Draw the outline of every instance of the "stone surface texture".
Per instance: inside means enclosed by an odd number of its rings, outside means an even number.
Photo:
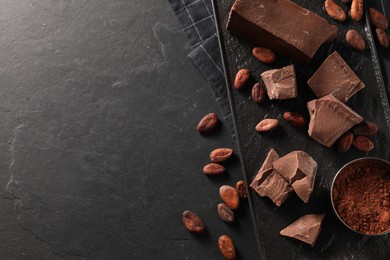
[[[230,173],[220,179],[210,179],[202,174],[202,168],[209,160],[209,152],[220,146],[235,148],[230,132],[224,125],[212,136],[201,136],[196,131],[196,123],[208,112],[219,112],[210,89],[186,56],[189,50],[185,37],[167,1],[141,0],[70,0],[24,0],[20,1],[0,0],[0,187],[0,259],[214,259],[219,256],[217,241],[220,234],[229,234],[235,241],[238,256],[242,259],[255,259],[257,252],[248,205],[244,203],[238,212],[236,225],[228,226],[220,220],[215,209],[219,201],[218,188],[225,184],[233,185],[243,177],[237,158],[226,164]],[[183,225],[180,214],[187,208],[200,216],[207,226],[207,233],[201,237],[192,236]]]

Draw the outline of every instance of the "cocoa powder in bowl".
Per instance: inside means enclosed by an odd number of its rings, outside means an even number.
[[[331,190],[331,196],[333,208],[336,214],[345,225],[356,232],[366,235],[382,235],[390,232],[390,163],[377,158],[363,158],[352,161],[341,168],[334,178]]]

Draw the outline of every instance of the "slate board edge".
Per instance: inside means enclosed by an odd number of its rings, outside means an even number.
[[[375,45],[375,41],[373,37],[372,27],[370,21],[368,14],[368,7],[366,3],[365,6],[365,18],[367,26],[368,31],[367,32],[368,41],[371,51],[372,49],[373,62],[375,66],[374,70],[378,72],[376,75],[377,80],[380,86],[377,86],[379,90],[381,97],[382,104],[383,106],[389,108],[384,110],[385,117],[388,129],[390,129],[390,106],[389,101],[390,93],[387,93],[379,60],[378,54]]]
[[[368,14],[368,7],[365,3],[365,18],[368,30],[367,35],[370,48],[372,51],[373,61],[375,65],[375,70],[379,73],[375,75],[380,86],[378,86],[382,105],[388,109],[384,109],[385,119],[388,129],[390,129],[390,107],[388,99],[390,97],[390,93],[387,93],[383,78],[382,70],[381,69],[371,27]],[[236,133],[238,129],[237,127],[236,112],[231,91],[233,89],[231,86],[232,79],[230,77],[227,64],[225,44],[222,39],[223,38],[222,33],[221,22],[219,18],[220,16],[218,12],[216,0],[212,0],[213,11],[215,17],[215,21],[223,68],[225,75],[226,88],[227,88],[230,106],[232,112],[234,129]],[[255,228],[254,231],[257,242],[258,252],[259,250],[260,259],[266,259],[263,249],[262,242],[258,231],[259,229],[255,215],[254,205],[252,195],[249,191],[248,194],[248,200],[252,221]],[[243,162],[243,155],[241,149],[241,143],[237,134],[236,136],[237,147],[245,180],[247,190],[251,189],[248,184],[249,177],[247,173],[246,168]]]
[[[386,17],[387,17],[385,5],[384,0],[380,0],[381,10],[378,11],[381,11],[385,16]],[[386,30],[388,36],[390,37],[389,30]],[[390,93],[388,93],[388,97],[390,97]],[[366,7],[367,9],[367,4]],[[367,13],[367,10],[366,11]]]
[[[213,12],[214,12],[215,22],[217,33],[220,50],[222,61],[223,69],[225,76],[226,87],[228,92],[229,102],[233,117],[233,122],[235,134],[238,129],[237,124],[235,109],[233,100],[233,96],[231,92],[232,89],[230,85],[231,80],[226,62],[226,51],[224,43],[222,39],[222,30],[220,21],[218,18],[220,17],[218,12],[216,0],[212,0]],[[259,229],[255,215],[253,198],[251,192],[247,192],[249,205],[251,217],[254,227],[254,233],[256,238],[257,248],[259,253],[260,259],[265,259],[265,255],[263,251],[263,245],[262,247],[260,236],[258,231]],[[238,152],[245,181],[247,191],[250,189],[248,181],[249,179],[245,166],[243,162],[243,155],[241,149],[241,145],[240,140],[236,133],[236,138]]]

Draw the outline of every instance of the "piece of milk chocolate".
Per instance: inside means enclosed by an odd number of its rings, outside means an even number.
[[[329,24],[326,20],[314,13],[288,0],[236,0],[231,9],[227,24],[227,29],[234,34],[240,37],[247,39],[255,45],[265,47],[275,51],[287,57],[296,62],[305,63],[309,62],[321,45],[325,42],[332,42],[336,36],[337,31],[337,27]]]
[[[325,214],[316,215],[314,214],[309,214],[300,218],[287,227],[280,231],[281,235],[297,239],[309,244],[313,247],[316,241],[321,230],[321,223],[325,215]]]
[[[266,196],[270,198],[277,206],[279,206],[287,199],[290,194],[292,190],[291,186],[288,183],[279,173],[274,170],[272,170],[272,171],[264,181],[254,190],[262,197]]]
[[[273,169],[272,167],[272,163],[276,160],[280,158],[276,151],[275,150],[271,148],[257,174],[250,185],[250,187],[251,187],[256,190],[257,188],[264,180],[266,178],[270,175]]]
[[[279,173],[273,170],[272,164],[275,160],[279,159],[279,155],[277,154],[275,150],[271,149],[268,154],[265,160],[259,170],[257,174],[250,185],[251,188],[262,197],[266,196],[270,198],[277,206],[280,206],[287,198],[290,194],[292,190],[291,186],[288,183]]]
[[[352,70],[339,54],[335,51],[326,59],[314,74],[308,81],[308,84],[315,94],[320,98],[325,96],[331,94],[336,98],[345,103],[352,96],[360,90],[365,87],[365,85]]]
[[[269,99],[289,99],[297,97],[297,88],[295,74],[294,66],[290,65],[279,69],[274,69],[263,72],[261,75],[262,78],[266,87]]]
[[[302,151],[294,151],[290,153],[273,162],[273,168],[287,180],[294,190],[299,197],[306,203],[307,203],[312,193],[317,170],[317,164],[311,156],[306,153]]]
[[[330,94],[324,97],[307,102],[307,106],[310,116],[310,120],[308,134],[314,139],[325,146],[330,147],[334,144],[339,137],[353,127],[353,126],[362,122],[363,118],[347,106]]]

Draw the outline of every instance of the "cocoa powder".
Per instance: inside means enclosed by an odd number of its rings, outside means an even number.
[[[361,233],[373,235],[385,233],[390,231],[390,167],[382,161],[373,161],[369,159],[365,159],[348,165],[339,173],[334,183],[332,194],[335,209],[344,223],[354,230]]]

